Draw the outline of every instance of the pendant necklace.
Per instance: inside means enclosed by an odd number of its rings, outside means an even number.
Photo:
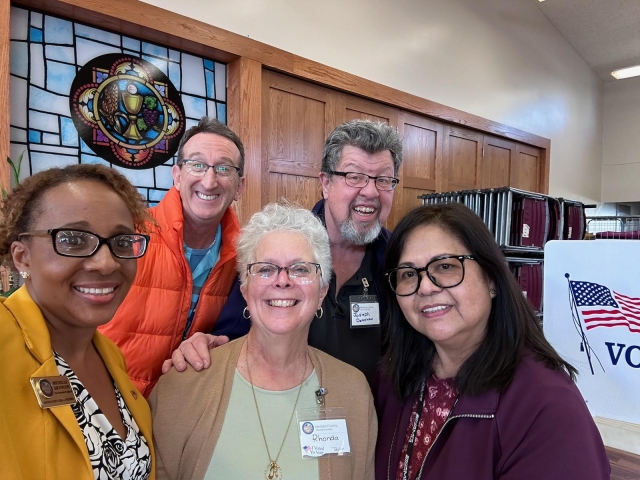
[[[305,353],[305,361],[303,374],[298,392],[290,418],[281,445],[275,458],[272,458],[271,456],[262,422],[249,365],[248,342],[247,343],[247,370],[252,390],[255,405],[262,434],[267,453],[269,459],[269,463],[264,472],[266,480],[279,480],[283,479],[281,467],[277,463],[287,437],[297,405],[305,378],[307,365],[308,353]]]

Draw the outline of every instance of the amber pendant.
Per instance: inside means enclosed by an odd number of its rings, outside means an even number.
[[[280,466],[274,461],[270,461],[270,464],[266,467],[265,472],[265,476],[266,480],[282,480],[282,472]]]

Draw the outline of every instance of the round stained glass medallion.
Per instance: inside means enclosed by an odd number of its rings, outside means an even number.
[[[82,140],[100,157],[119,166],[136,169],[152,168],[164,163],[175,154],[184,131],[185,117],[184,109],[178,92],[166,75],[154,65],[140,58],[118,54],[107,54],[95,58],[84,65],[74,79],[69,97],[71,116]]]

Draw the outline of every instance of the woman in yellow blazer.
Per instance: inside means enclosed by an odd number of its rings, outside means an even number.
[[[135,232],[147,220],[144,203],[137,191],[124,177],[112,169],[95,165],[76,165],[69,167],[44,171],[26,179],[3,203],[0,224],[0,255],[14,263],[26,284],[0,304],[0,418],[0,477],[9,480],[81,480],[100,479],[145,480],[155,478],[155,460],[152,441],[151,416],[147,403],[128,378],[122,355],[116,346],[95,329],[111,319],[127,293],[136,273],[136,260],[146,252],[148,237]]]

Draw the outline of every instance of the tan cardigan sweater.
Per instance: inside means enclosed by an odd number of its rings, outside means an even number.
[[[211,367],[199,373],[190,368],[181,374],[174,370],[163,376],[149,398],[153,417],[153,426],[158,480],[203,480],[222,428],[231,392],[235,372],[244,337],[211,350]],[[352,455],[339,457],[320,457],[319,462],[319,480],[373,480],[375,443],[377,434],[377,421],[370,389],[364,375],[356,369],[316,349],[309,347],[309,355],[322,386],[328,390],[325,401],[326,407],[345,407]]]

